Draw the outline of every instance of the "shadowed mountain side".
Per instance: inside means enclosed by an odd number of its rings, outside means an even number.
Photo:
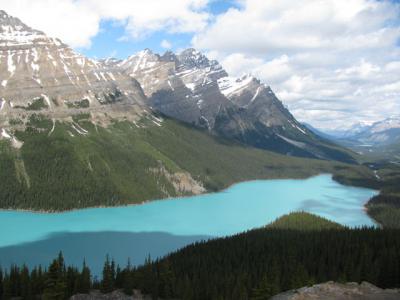
[[[161,232],[140,232],[136,233],[122,232],[111,232],[56,233],[43,240],[0,248],[0,265],[5,266],[9,266],[13,263],[19,265],[26,263],[29,268],[40,264],[45,267],[57,254],[62,249],[66,262],[72,265],[81,266],[84,258],[95,276],[101,274],[104,261],[107,254],[123,267],[127,264],[127,259],[130,258],[132,264],[136,265],[144,263],[145,259],[150,255],[152,259],[163,256],[196,241],[207,240],[211,238],[210,236],[202,236],[198,235],[190,236],[182,236]]]

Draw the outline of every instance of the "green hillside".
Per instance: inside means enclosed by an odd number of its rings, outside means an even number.
[[[376,174],[379,178],[379,184],[380,194],[372,198],[367,204],[368,214],[384,227],[389,228],[400,228],[400,165],[394,162],[382,161],[376,161],[368,163],[374,167]]]
[[[329,220],[325,218],[321,217],[305,212],[294,212],[282,216],[277,219],[273,222],[266,226],[269,229],[282,229],[299,230],[304,231],[317,230],[336,229],[345,228],[338,223]]]
[[[295,158],[245,146],[212,136],[208,133],[169,119],[164,120],[161,127],[154,124],[151,120],[143,119],[137,126],[130,122],[116,122],[105,128],[93,125],[89,120],[89,115],[74,116],[74,123],[56,122],[54,128],[52,121],[37,115],[31,118],[27,129],[16,133],[16,137],[24,143],[20,149],[12,148],[7,141],[0,141],[0,208],[40,209],[45,210],[62,210],[103,205],[107,206],[136,203],[148,200],[180,195],[188,195],[200,190],[201,185],[208,191],[215,191],[237,182],[245,180],[271,178],[301,178],[324,172],[329,172],[358,181],[373,178],[367,168],[363,167],[312,159]],[[181,190],[177,187],[181,181],[186,181],[188,188]]]

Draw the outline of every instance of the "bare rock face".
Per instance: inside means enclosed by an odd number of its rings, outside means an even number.
[[[162,56],[153,53],[147,49],[138,53],[119,63],[119,65],[125,72],[139,81],[145,93],[150,99],[150,104],[167,115],[187,122],[206,127],[210,130],[214,129],[216,119],[220,113],[229,110],[237,113],[241,111],[240,118],[242,123],[249,123],[246,119],[252,119],[251,124],[236,124],[239,130],[243,127],[254,128],[254,123],[258,122],[270,128],[287,126],[288,131],[293,129],[299,134],[304,134],[307,129],[303,128],[283,106],[270,89],[255,78],[249,75],[239,78],[228,77],[227,73],[217,61],[209,60],[206,56],[194,49],[190,48],[176,55],[171,52],[167,52]]]
[[[381,289],[369,283],[365,282],[360,284],[356,283],[349,283],[343,284],[332,282],[326,282],[328,283],[319,284],[309,287],[304,287],[299,289],[286,292],[272,297],[271,300],[344,300],[391,300],[400,299],[400,290],[396,289]]]
[[[127,105],[132,115],[141,115],[144,110],[144,96],[140,86],[135,80],[116,69],[106,68],[103,64],[80,55],[63,43],[59,39],[47,37],[43,32],[30,28],[18,19],[7,15],[4,11],[0,11],[0,126],[6,127],[8,119],[13,118],[22,119],[33,110],[39,110],[55,118],[61,119],[82,111],[94,111],[94,115],[110,109],[105,106],[116,104],[111,111],[118,115],[118,106],[125,106],[120,109],[120,114],[127,110]]]
[[[289,155],[329,159],[334,158],[339,160],[352,161],[350,156],[337,150],[333,150],[319,138],[297,121],[283,105],[269,87],[250,75],[245,75],[240,78],[229,77],[227,73],[217,61],[208,59],[205,55],[194,49],[188,49],[178,54],[167,52],[161,56],[146,49],[122,61],[117,64],[125,73],[139,81],[148,99],[148,104],[156,110],[168,116],[199,127],[205,128],[215,134],[242,142],[249,145]]]

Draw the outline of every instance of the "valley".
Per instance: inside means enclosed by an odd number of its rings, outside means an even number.
[[[131,204],[156,199],[217,191],[239,181],[274,178],[302,178],[322,173],[331,173],[337,177],[345,174],[347,181],[367,182],[373,180],[373,174],[366,168],[356,164],[357,154],[318,137],[298,122],[282,104],[269,87],[250,75],[239,78],[231,78],[217,61],[211,60],[195,49],[187,49],[178,54],[170,52],[160,55],[146,49],[123,60],[92,60],[81,55],[59,40],[48,37],[42,32],[31,28],[2,10],[0,21],[2,25],[0,50],[1,54],[0,74],[7,79],[0,87],[1,108],[0,113],[0,178],[4,187],[0,192],[0,208],[28,209],[46,211],[60,211],[79,208]]]

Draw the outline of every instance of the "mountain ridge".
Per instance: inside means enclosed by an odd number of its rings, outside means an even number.
[[[169,51],[162,55],[157,54],[148,49],[139,52],[117,63],[128,74],[139,81],[149,99],[150,105],[158,111],[170,117],[207,129],[211,132],[230,138],[249,145],[290,155],[327,159],[335,159],[354,162],[350,155],[337,149],[332,149],[333,144],[321,139],[296,120],[275,95],[270,87],[251,75],[245,75],[239,78],[229,77],[227,73],[217,61],[211,60],[195,49],[189,48],[176,55]]]
[[[229,77],[227,73],[217,61],[208,59],[204,54],[192,48],[187,49],[178,54],[168,51],[161,55],[154,53],[149,49],[143,50],[123,60],[107,59],[96,61],[79,54],[57,39],[47,37],[43,32],[32,29],[16,18],[12,17],[1,11],[0,44],[0,76],[4,79],[0,88],[0,126],[3,132],[2,138],[13,137],[13,129],[25,129],[31,115],[40,113],[56,121],[72,122],[71,116],[89,112],[91,122],[104,127],[114,120],[126,120],[137,122],[144,117],[152,119],[153,113],[160,113],[178,120],[206,129],[211,133],[232,139],[248,145],[292,156],[339,160],[349,162],[355,162],[351,154],[322,140],[297,121],[283,105],[270,88],[251,75],[246,75],[240,78]]]

